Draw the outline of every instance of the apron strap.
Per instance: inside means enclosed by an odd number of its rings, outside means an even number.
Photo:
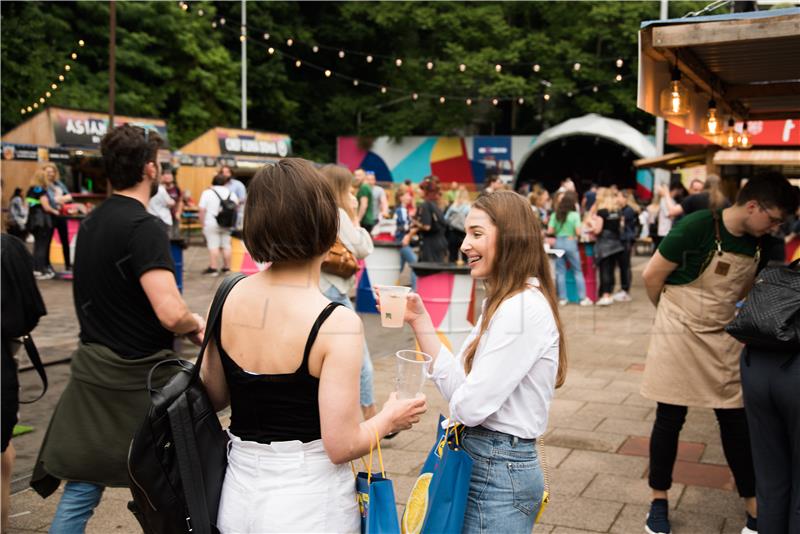
[[[722,246],[721,235],[719,225],[719,220],[720,218],[718,210],[712,210],[713,217],[715,230],[715,242],[716,250],[718,255],[722,255],[723,251],[722,250]]]

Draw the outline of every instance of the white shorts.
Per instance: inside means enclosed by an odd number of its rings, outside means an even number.
[[[360,516],[356,498],[355,483],[351,468],[346,464],[335,466],[326,455],[321,439],[305,444],[299,441],[275,442],[268,445],[244,440],[228,432],[231,438],[228,456],[228,464],[219,507],[217,525],[222,534],[237,533],[311,532],[316,533],[360,533]]]
[[[224,228],[217,226],[207,226],[203,228],[203,234],[206,240],[207,248],[214,250],[222,248],[227,250],[231,248],[231,230],[228,228]]]

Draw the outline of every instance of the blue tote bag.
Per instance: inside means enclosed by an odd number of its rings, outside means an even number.
[[[380,467],[380,473],[372,473],[373,450],[370,446],[369,465],[365,467],[365,472],[359,472],[356,476],[356,486],[357,496],[361,518],[361,534],[400,534],[400,529],[395,502],[395,497],[392,481],[386,477],[380,446],[379,439],[376,439],[376,445]]]
[[[462,529],[473,464],[473,460],[459,445],[464,426],[457,424],[450,425],[443,430],[441,423],[444,419],[441,415],[436,441],[429,454],[409,497],[403,516],[402,526],[404,534],[460,533]]]

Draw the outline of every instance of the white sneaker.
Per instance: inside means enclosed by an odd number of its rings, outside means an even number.
[[[612,297],[601,297],[596,303],[596,305],[601,306],[608,306],[612,304],[613,304],[614,300]]]
[[[583,299],[582,299],[579,304],[581,306],[593,306],[594,304],[594,302],[590,299],[587,297]]]
[[[632,299],[626,291],[622,290],[613,295],[613,300],[619,302],[630,302]]]
[[[758,534],[758,532],[749,528],[746,526],[742,529],[741,534]]]
[[[566,299],[560,299],[559,301],[559,305],[562,306],[566,306],[568,304],[568,300]]]

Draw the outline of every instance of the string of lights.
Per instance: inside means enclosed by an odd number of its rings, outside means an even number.
[[[62,83],[65,82],[68,74],[72,70],[72,66],[69,62],[64,64],[63,68],[57,76],[48,86],[44,93],[41,95],[29,105],[21,108],[20,113],[24,115],[32,112],[45,104],[47,100],[54,96],[55,91],[57,91]],[[71,61],[75,61],[79,58],[77,52],[73,51],[70,55]],[[85,46],[85,41],[81,38],[77,43],[80,49]]]
[[[544,102],[550,101],[553,95],[551,89],[553,83],[544,79],[538,81],[543,91],[537,94],[515,95],[498,95],[494,97],[467,95],[437,94],[419,91],[411,91],[351,76],[303,58],[287,50],[298,44],[292,37],[286,39],[285,48],[278,44],[271,34],[262,30],[241,25],[237,28],[229,25],[223,16],[210,22],[213,29],[220,28],[231,33],[235,33],[242,41],[246,40],[263,48],[271,56],[282,56],[297,68],[305,68],[319,72],[326,78],[336,78],[347,82],[356,87],[366,87],[379,90],[382,95],[390,93],[407,96],[412,102],[423,98],[432,99],[442,104],[459,100],[468,106],[482,102],[490,102],[494,107],[505,101],[515,101],[520,105],[540,99]],[[603,87],[621,82],[629,77],[618,72],[611,82],[599,83],[591,83],[575,89],[566,91],[565,95],[569,98],[588,91],[596,93]],[[338,50],[339,59],[345,58],[349,51],[332,47],[324,47],[330,50]],[[178,2],[183,12],[188,12],[189,6],[184,2]],[[402,58],[394,58],[396,67],[400,68],[404,63]],[[504,68],[502,64],[495,64],[495,71],[500,74]],[[615,63],[618,69],[622,68],[624,61],[619,57]],[[583,67],[579,62],[574,62],[573,69],[577,72]],[[366,55],[367,62],[371,63],[377,55]],[[425,66],[429,71],[435,67],[432,60]],[[533,72],[539,72],[542,68],[537,64],[533,64]],[[467,69],[465,64],[461,63],[458,69],[464,73]],[[324,45],[315,45],[312,51],[316,53]],[[263,38],[255,38],[250,35],[249,29]],[[195,12],[199,16],[206,15],[201,8]]]

